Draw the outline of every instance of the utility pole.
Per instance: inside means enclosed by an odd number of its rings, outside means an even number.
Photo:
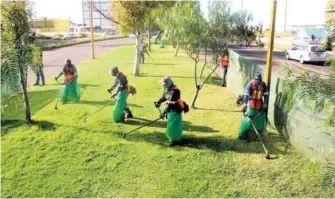
[[[90,6],[90,21],[91,37],[91,45],[92,59],[95,59],[94,44],[94,38],[93,23],[93,0],[89,0]]]
[[[287,24],[286,26],[287,22],[287,0],[285,0],[285,13],[284,26],[284,32],[286,32],[286,28]]]
[[[272,0],[272,8],[271,15],[270,28],[270,32],[268,40],[269,41],[267,51],[267,59],[265,71],[265,81],[268,87],[269,88],[270,88],[271,80],[272,61],[273,49],[274,40],[275,28],[276,16],[277,0]],[[270,91],[269,94],[270,96]]]

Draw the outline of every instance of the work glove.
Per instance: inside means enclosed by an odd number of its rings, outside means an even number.
[[[115,99],[115,98],[117,95],[117,93],[115,93],[110,97],[114,99]]]
[[[160,107],[160,103],[158,102],[154,102],[155,107],[158,108]]]
[[[247,110],[247,105],[245,103],[242,108],[242,112],[245,113]]]
[[[167,118],[167,111],[165,110],[161,113],[160,118],[162,119]]]

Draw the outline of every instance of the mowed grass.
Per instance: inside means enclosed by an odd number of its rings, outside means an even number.
[[[174,50],[170,48],[162,49],[154,48],[151,54],[155,61],[147,57],[147,63],[141,66],[141,76],[136,78],[132,75],[134,47],[117,47],[93,60],[77,65],[79,72],[79,80],[82,90],[81,102],[57,106],[60,110],[53,110],[60,87],[51,80],[47,81],[48,86],[40,88],[34,88],[30,93],[33,118],[37,123],[31,127],[27,127],[18,120],[22,120],[24,114],[21,102],[15,108],[15,98],[3,117],[9,121],[2,127],[1,164],[1,179],[2,197],[70,197],[74,198],[93,197],[245,197],[335,197],[335,188],[327,186],[326,171],[319,165],[313,163],[290,147],[279,134],[270,129],[267,138],[267,146],[271,153],[278,155],[278,159],[266,161],[260,143],[247,143],[236,140],[241,118],[240,108],[235,106],[235,97],[216,83],[220,80],[213,81],[204,87],[196,104],[198,108],[183,116],[185,145],[169,148],[164,134],[166,124],[165,120],[144,128],[123,139],[122,134],[158,117],[158,112],[152,103],[163,94],[159,81],[162,76],[169,74],[181,90],[183,99],[190,102],[194,94],[193,63],[184,53],[174,58]],[[84,117],[92,113],[111,101],[110,96],[106,90],[112,83],[113,79],[109,74],[109,70],[112,65],[117,65],[121,71],[128,75],[129,83],[137,88],[138,95],[128,97],[128,101],[135,118],[123,124],[112,123],[112,104],[83,122]]]

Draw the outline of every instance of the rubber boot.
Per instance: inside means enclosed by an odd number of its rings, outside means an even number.
[[[121,123],[125,122],[125,113],[122,113],[122,115],[120,121]]]
[[[126,114],[127,113],[126,117],[129,118],[133,118],[133,115],[130,109],[128,108],[130,107],[126,107],[125,110]]]

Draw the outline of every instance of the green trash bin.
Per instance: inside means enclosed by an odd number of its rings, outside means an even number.
[[[159,47],[161,48],[165,48],[165,42],[163,41],[161,42]]]

